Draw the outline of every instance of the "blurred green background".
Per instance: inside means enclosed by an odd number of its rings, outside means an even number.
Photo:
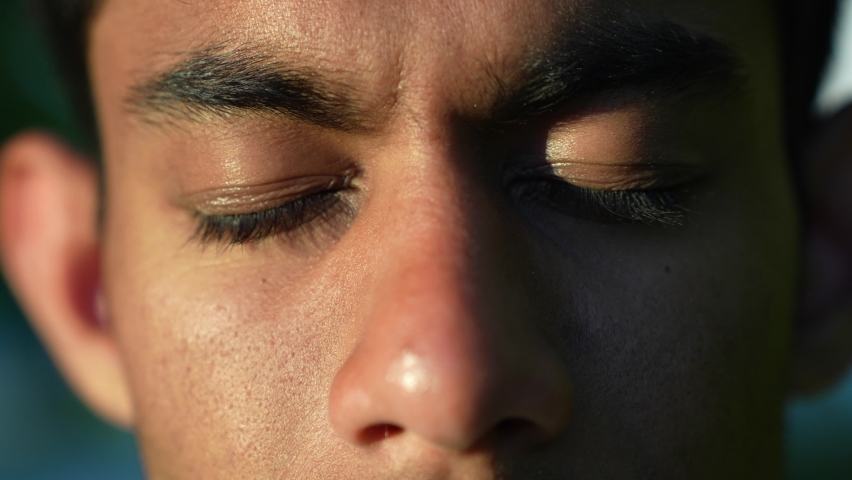
[[[0,480],[61,480],[138,479],[142,477],[132,436],[108,426],[89,413],[71,393],[59,376],[4,286],[0,284]],[[0,0],[0,144],[16,132],[26,128],[46,129],[72,139],[78,138],[69,104],[63,96],[62,90],[46,50],[46,46],[17,0]]]
[[[0,480],[55,480],[142,479],[132,436],[108,426],[91,415],[74,397],[60,378],[4,286],[0,284]],[[69,106],[48,56],[45,43],[15,0],[0,0],[0,144],[16,132],[29,128],[48,129],[71,139],[79,138]],[[798,480],[852,479],[852,375],[846,382],[816,398],[791,402],[788,412],[788,478]],[[820,110],[830,110],[844,98],[844,82],[852,84],[851,54],[830,72],[830,80],[820,101]],[[847,15],[852,21],[852,8],[846,8]]]

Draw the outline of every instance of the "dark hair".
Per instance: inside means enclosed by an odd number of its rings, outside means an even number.
[[[786,130],[789,154],[794,158],[799,156],[805,143],[810,135],[814,122],[812,105],[830,50],[838,0],[775,0],[783,76]],[[92,106],[90,86],[87,74],[86,57],[89,22],[100,0],[30,0],[54,51],[58,67],[64,76],[73,103],[92,148],[97,148],[97,128]]]
[[[87,68],[87,53],[89,22],[93,15],[96,4],[101,0],[22,0],[28,2],[36,21],[46,36],[59,72],[63,79],[72,106],[79,122],[85,147],[94,153],[99,150],[98,133]]]

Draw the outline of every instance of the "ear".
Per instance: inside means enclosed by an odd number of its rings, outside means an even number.
[[[804,238],[804,272],[801,316],[794,341],[793,393],[802,394],[815,393],[828,387],[840,380],[852,365],[852,104],[825,123],[805,161],[805,203],[807,223]]]
[[[11,140],[0,153],[0,252],[7,280],[29,319],[62,373],[81,398],[96,412],[108,420],[128,428],[133,420],[131,401],[121,361],[110,331],[99,288],[99,251],[97,227],[98,178],[93,165],[49,135],[37,133],[24,133]]]

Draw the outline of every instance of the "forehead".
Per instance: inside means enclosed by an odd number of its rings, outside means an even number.
[[[174,42],[175,47],[187,47],[179,39],[190,42],[212,38],[226,38],[231,41],[262,40],[269,42],[269,46],[286,47],[290,54],[319,55],[318,61],[328,60],[321,55],[329,51],[354,54],[353,61],[372,55],[374,50],[395,51],[397,56],[405,55],[402,49],[416,47],[416,42],[431,39],[425,47],[439,47],[453,44],[461,48],[455,54],[462,53],[465,47],[482,44],[494,36],[513,36],[520,43],[538,42],[531,29],[546,27],[542,22],[554,25],[560,23],[554,16],[565,19],[580,5],[575,1],[554,1],[526,2],[519,0],[475,1],[418,1],[376,2],[368,0],[319,0],[315,1],[263,0],[182,2],[167,0],[113,0],[101,8],[101,18],[108,17],[113,24],[133,19],[142,34],[138,40],[156,42]]]
[[[267,55],[301,65],[317,67],[346,84],[387,96],[437,89],[475,103],[477,97],[500,88],[499,80],[511,80],[525,61],[591,19],[630,13],[640,18],[664,18],[717,37],[731,44],[743,58],[746,66],[765,71],[772,61],[765,48],[772,38],[770,9],[763,2],[723,0],[644,0],[629,2],[582,0],[419,0],[384,2],[365,0],[321,0],[303,1],[281,0],[214,0],[191,2],[168,0],[113,0],[105,2],[95,19],[92,40],[96,89],[132,83],[131,78],[170,64],[187,52],[209,47],[238,48],[246,46]]]
[[[767,16],[770,10],[767,2],[755,0],[740,2],[729,0],[637,0],[630,1],[582,0],[404,0],[390,2],[377,2],[370,0],[317,0],[305,1],[283,0],[212,0],[193,2],[166,0],[111,0],[105,2],[99,12],[103,16],[133,21],[145,38],[155,41],[190,37],[196,40],[212,37],[263,39],[274,43],[285,42],[292,51],[311,53],[334,46],[344,51],[359,51],[365,47],[381,45],[387,48],[411,47],[416,40],[432,39],[426,47],[439,47],[463,39],[467,45],[483,45],[495,39],[513,38],[517,43],[540,44],[569,24],[585,16],[631,10],[648,15],[667,16],[698,23],[717,23],[716,27],[751,25],[761,20],[758,11]],[[750,12],[748,16],[732,14]]]

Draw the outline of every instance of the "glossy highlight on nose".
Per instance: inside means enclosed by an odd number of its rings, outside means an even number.
[[[409,394],[421,394],[434,387],[437,379],[433,379],[430,374],[428,365],[426,360],[420,357],[411,351],[405,350],[398,360],[391,364],[386,378],[388,382],[397,384],[401,387],[403,391]]]

